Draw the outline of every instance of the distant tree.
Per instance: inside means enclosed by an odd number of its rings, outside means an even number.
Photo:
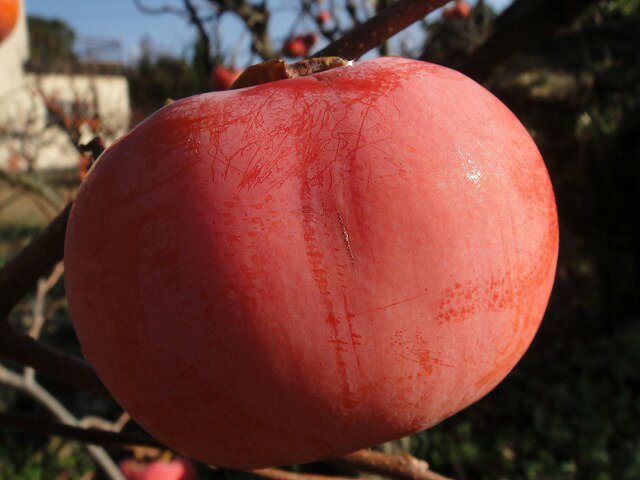
[[[73,49],[74,42],[76,37],[75,31],[65,22],[57,19],[49,19],[32,16],[28,16],[28,26],[30,42],[30,60],[32,64],[37,65],[56,63],[74,63],[77,59]]]
[[[198,93],[200,83],[194,70],[188,61],[183,59],[166,55],[158,55],[154,53],[153,46],[147,37],[140,42],[140,57],[137,63],[130,71],[128,75],[129,79],[134,113],[134,124],[159,108],[169,99],[177,99]]]

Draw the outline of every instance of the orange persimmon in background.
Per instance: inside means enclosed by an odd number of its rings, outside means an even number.
[[[243,69],[236,69],[219,65],[214,68],[209,77],[209,87],[214,91],[227,90],[242,73]]]
[[[7,38],[13,30],[17,22],[20,7],[19,0],[0,0],[0,43]]]

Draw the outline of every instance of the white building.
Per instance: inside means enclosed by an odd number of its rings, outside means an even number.
[[[29,73],[24,71],[24,65],[28,58],[28,35],[25,13],[23,7],[18,23],[8,38],[0,44],[0,169],[23,169],[30,165],[36,170],[77,168],[79,155],[65,129],[51,123],[52,116],[46,105],[54,105],[56,109],[67,116],[69,121],[83,133],[80,141],[89,141],[94,135],[93,129],[99,124],[98,131],[108,145],[128,130],[131,115],[127,79],[121,75],[100,75],[45,73]],[[85,110],[87,117],[77,113]]]

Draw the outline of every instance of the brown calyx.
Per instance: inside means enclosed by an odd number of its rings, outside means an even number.
[[[270,60],[247,68],[236,80],[229,89],[236,89],[248,87],[279,80],[301,77],[310,75],[339,67],[345,66],[349,63],[341,57],[320,57],[318,58],[312,58],[291,64],[287,64],[282,60]]]

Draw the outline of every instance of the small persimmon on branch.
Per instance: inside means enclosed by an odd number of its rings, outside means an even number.
[[[40,277],[49,273],[63,257],[65,232],[71,207],[69,203],[58,216],[18,254],[0,269],[0,357],[31,368],[39,373],[109,398],[108,393],[91,367],[85,362],[49,347],[28,335],[20,332],[7,322],[9,313],[37,282]],[[340,56],[352,59],[360,56],[435,9],[445,4],[447,0],[400,0],[318,52],[317,56]],[[354,470],[380,474],[403,480],[440,480],[444,478],[428,470],[427,464],[407,455],[400,458],[382,453],[375,454],[358,452],[332,461]],[[83,428],[82,423],[73,417],[63,413],[53,402],[48,405],[57,409],[57,414],[50,409],[64,425],[41,422],[43,430],[49,429],[46,433],[72,438],[84,435],[83,441],[99,443],[99,437],[106,442],[126,443],[132,439],[120,433],[107,430]],[[41,399],[57,401],[37,384],[31,375],[19,375],[0,365],[2,376],[5,384],[21,389],[29,395],[39,395]],[[277,469],[264,469],[250,473],[254,476],[272,480],[320,480],[322,476],[292,473]],[[250,4],[241,0],[209,0],[230,9],[243,9],[248,24],[256,18],[250,16],[256,13],[249,10]],[[0,418],[2,422],[15,428],[36,428],[38,422],[27,420],[22,416],[3,414]],[[98,141],[85,147],[97,158],[103,148]],[[101,460],[104,469],[110,460],[108,456]],[[118,478],[119,473],[115,472],[110,465],[112,478]],[[156,442],[151,439],[139,439],[140,442]],[[254,49],[258,39],[254,37]],[[89,445],[92,449],[100,447]]]

